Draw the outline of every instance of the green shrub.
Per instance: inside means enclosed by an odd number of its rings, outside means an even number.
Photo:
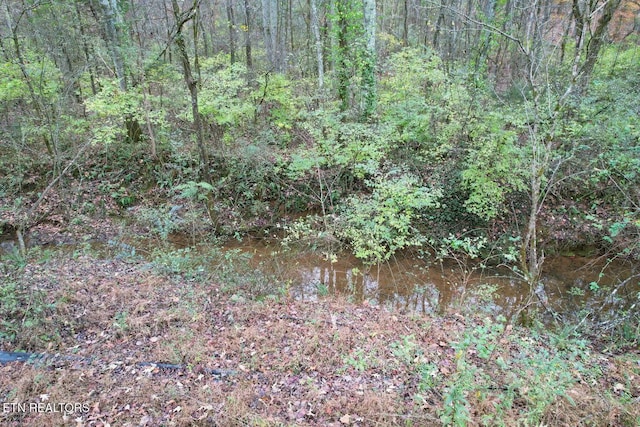
[[[338,235],[350,242],[356,257],[372,264],[387,261],[396,251],[411,246],[418,246],[424,241],[415,224],[421,211],[438,207],[441,191],[421,186],[416,177],[405,173],[380,175],[368,182],[372,191],[370,195],[352,196],[346,202],[339,220]]]
[[[223,54],[204,59],[201,63],[202,87],[199,94],[200,108],[201,113],[207,121],[228,129],[239,126],[249,121],[254,110],[252,103],[248,99],[249,89],[246,84],[244,77],[247,71],[243,64],[239,62],[230,65],[227,57]]]
[[[517,144],[518,137],[522,130],[518,118],[514,118],[503,112],[490,112],[478,118],[470,133],[471,142],[462,176],[462,187],[469,191],[469,197],[465,204],[468,211],[486,220],[494,218],[503,213],[509,192],[526,191],[528,173],[524,156],[524,152]]]

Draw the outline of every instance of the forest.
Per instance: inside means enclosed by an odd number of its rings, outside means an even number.
[[[640,1],[631,0],[0,0],[0,400],[2,425],[151,426],[467,426],[638,426],[640,415]]]

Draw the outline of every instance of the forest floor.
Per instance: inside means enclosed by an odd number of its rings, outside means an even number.
[[[29,230],[32,248],[26,258],[7,252],[0,260],[0,352],[26,351],[61,356],[34,363],[11,362],[0,366],[0,424],[8,426],[255,426],[397,426],[465,425],[640,426],[640,350],[627,348],[604,352],[597,343],[536,328],[522,328],[497,319],[464,316],[454,311],[440,316],[401,312],[365,301],[357,304],[338,296],[319,297],[316,301],[296,301],[281,284],[253,283],[265,277],[232,277],[245,274],[247,269],[216,274],[201,268],[193,254],[168,250],[149,260],[124,249],[97,250],[124,235],[140,235],[146,231],[112,220],[110,216],[78,211],[67,217],[56,207],[78,205],[53,191],[39,208],[48,219]],[[79,198],[112,213],[120,210],[113,200],[89,187],[75,191]],[[234,287],[231,282],[260,288],[262,297],[256,299]],[[16,223],[12,209],[0,212],[1,223]]]
[[[625,354],[602,354],[589,342],[556,339],[551,335],[482,318],[469,318],[456,313],[435,317],[398,312],[368,303],[356,304],[332,295],[312,303],[293,300],[285,292],[257,301],[240,297],[210,276],[169,274],[155,264],[139,258],[99,255],[87,245],[83,250],[40,251],[17,268],[5,257],[3,278],[30,306],[14,329],[14,340],[0,341],[0,351],[24,350],[75,357],[49,359],[40,363],[10,363],[0,366],[1,425],[13,426],[132,426],[249,425],[276,426],[515,425],[534,421],[548,426],[607,425],[633,426],[640,420],[640,376],[639,351],[627,349]],[[144,361],[182,365],[177,369],[139,364]],[[38,410],[21,409],[19,404],[40,404]],[[62,403],[77,405],[66,414]],[[103,222],[104,237],[110,233]]]

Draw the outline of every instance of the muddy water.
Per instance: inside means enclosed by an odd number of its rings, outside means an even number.
[[[223,250],[238,250],[252,255],[251,262],[254,268],[262,270],[282,283],[288,283],[290,292],[295,298],[312,301],[325,295],[341,294],[360,302],[366,301],[377,304],[386,304],[408,312],[429,313],[450,311],[481,310],[510,317],[530,301],[537,301],[528,286],[513,272],[505,268],[482,268],[469,262],[450,260],[440,262],[422,259],[413,254],[397,256],[387,263],[369,268],[349,253],[340,253],[330,258],[316,252],[296,250],[284,250],[277,241],[247,240],[243,242],[232,241],[226,244]],[[543,280],[550,307],[561,313],[575,313],[585,306],[594,308],[604,307],[605,311],[618,309],[633,302],[640,291],[640,275],[640,268],[624,262],[609,262],[605,259],[558,256],[545,260]],[[129,254],[134,247],[139,255],[149,254],[157,243],[152,240],[125,240],[117,243]],[[611,292],[593,293],[590,283],[597,282],[599,287],[613,289],[633,275],[633,280],[616,292],[614,304],[606,298]],[[174,248],[191,247],[193,240],[175,234],[168,240]],[[113,255],[118,251],[113,249],[114,241],[107,244],[92,244],[93,249],[110,246],[106,253]],[[5,241],[3,247],[11,246]],[[77,249],[71,244],[70,250]]]
[[[389,304],[401,310],[426,313],[450,311],[481,310],[510,317],[533,297],[529,287],[515,274],[507,268],[481,268],[473,263],[451,260],[438,262],[421,259],[413,254],[399,256],[387,263],[369,268],[348,253],[339,254],[332,259],[317,253],[300,251],[296,252],[283,251],[277,243],[267,243],[259,241],[252,241],[227,246],[253,254],[254,264],[277,276],[289,279],[292,283],[291,292],[297,299],[314,300],[324,294],[344,294],[358,301],[368,301],[379,304]],[[571,313],[586,305],[600,307],[604,302],[602,298],[595,298],[589,284],[596,281],[600,287],[615,287],[630,276],[640,273],[630,264],[583,257],[565,257],[559,256],[545,261],[543,280],[550,307],[561,313]],[[632,301],[640,290],[640,276],[617,292],[618,296]]]

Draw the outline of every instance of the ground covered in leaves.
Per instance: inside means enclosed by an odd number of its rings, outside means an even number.
[[[281,286],[249,283],[224,268],[224,256],[219,264],[200,268],[188,252],[171,252],[151,259],[100,252],[89,244],[71,250],[32,251],[27,259],[5,256],[1,263],[3,301],[0,350],[42,352],[58,356],[35,363],[10,363],[0,366],[0,425],[19,426],[224,426],[247,425],[273,426],[516,425],[609,425],[632,426],[640,423],[640,368],[637,350],[623,355],[600,354],[585,340],[510,325],[502,319],[472,318],[453,313],[438,318],[402,313],[368,303],[354,304],[331,296],[314,302],[294,301]],[[260,296],[247,291],[247,285],[260,288]],[[268,277],[252,276],[254,281],[268,281]],[[65,413],[65,403],[76,405]],[[39,404],[38,410],[29,410],[31,404]],[[246,269],[235,273],[246,276]]]

